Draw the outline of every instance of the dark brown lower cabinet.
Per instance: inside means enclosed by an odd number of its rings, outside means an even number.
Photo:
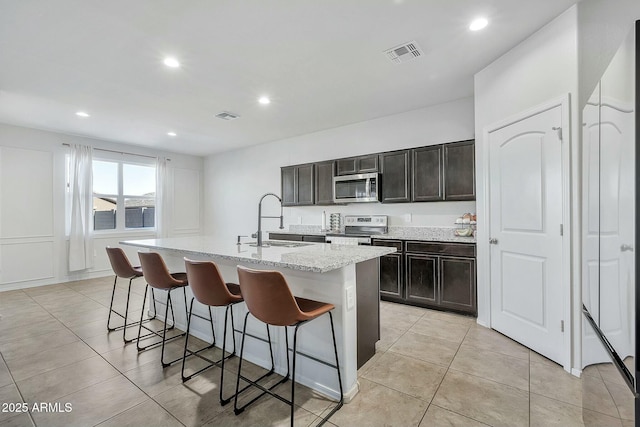
[[[400,301],[404,298],[403,293],[404,288],[403,281],[403,260],[401,254],[389,254],[380,258],[380,292],[387,300]]]
[[[381,257],[379,275],[382,300],[471,314],[477,314],[476,297],[476,277],[475,244],[434,242],[400,241],[377,239],[372,244],[379,246],[395,246],[399,252]]]
[[[440,306],[472,313],[476,313],[476,263],[474,258],[441,257],[439,266],[440,274]]]
[[[406,261],[407,281],[407,293],[406,297],[407,301],[431,305],[437,304],[438,290],[438,258],[433,256],[412,254],[405,254]]]
[[[404,272],[403,241],[399,240],[381,239],[375,239],[371,242],[373,246],[380,246],[395,247],[397,252],[380,257],[379,275],[380,283],[380,294],[382,299],[390,301],[401,302],[404,300]]]

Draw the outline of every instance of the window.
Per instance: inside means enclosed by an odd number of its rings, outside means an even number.
[[[149,228],[155,228],[155,207],[156,175],[155,166],[119,161],[93,159],[93,216],[94,230],[119,230]]]

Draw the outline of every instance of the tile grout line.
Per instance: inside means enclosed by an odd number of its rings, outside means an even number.
[[[168,411],[158,402],[152,397],[130,380],[126,375],[94,349],[82,338],[78,335],[66,325],[62,322],[53,314],[46,308],[44,307],[37,301],[27,294],[28,297],[32,299],[36,303],[44,310],[48,313],[65,328],[74,335],[82,342],[90,348],[94,353],[111,366],[112,366],[119,375],[119,376],[123,377],[146,396],[157,404],[161,407],[172,417],[180,424],[184,426],[175,416]],[[107,381],[111,380],[117,377],[113,377],[80,389],[73,392],[60,397],[59,399],[63,398],[70,395],[86,389],[93,386],[101,384]],[[109,420],[133,408],[128,408],[118,413],[107,419],[100,421],[96,426]],[[43,372],[44,373],[49,372],[53,370],[71,365],[80,361],[76,361],[69,364],[65,365]],[[90,299],[92,299],[75,290],[70,288],[73,291]],[[19,389],[18,385],[14,382],[15,385],[22,397],[22,394]],[[37,426],[30,412],[29,413],[33,423]],[[13,379],[11,372],[7,365],[8,370]],[[139,406],[136,405],[132,407]],[[141,402],[140,404],[145,403]],[[126,324],[126,318],[125,321]]]
[[[7,364],[5,358],[4,360],[4,356],[0,351],[0,358],[6,367],[9,374],[11,378],[13,384],[15,388],[18,392],[23,403],[25,401],[24,397],[18,386],[12,373]],[[35,420],[34,420],[30,410],[27,410],[27,413],[33,425],[36,426]],[[15,417],[11,417],[8,419],[10,419]]]
[[[430,407],[435,398],[443,383],[445,378],[451,369],[451,364],[452,364],[460,349],[470,330],[471,330],[471,326],[469,326],[464,336],[458,345],[458,347],[452,358],[450,364],[446,367],[446,371],[437,387],[433,397],[429,405]],[[480,422],[480,421],[475,419],[451,410],[444,408],[449,411],[456,414],[475,421]],[[423,416],[423,420],[426,415],[426,410]],[[437,404],[433,406],[438,406]],[[428,412],[428,407],[427,410]],[[421,421],[422,423],[422,418]]]

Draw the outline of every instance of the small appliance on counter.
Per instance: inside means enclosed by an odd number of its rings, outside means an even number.
[[[326,243],[364,245],[371,245],[372,236],[384,234],[388,233],[388,219],[386,215],[346,215],[344,221],[344,232],[340,233],[336,232],[331,232],[326,235]]]

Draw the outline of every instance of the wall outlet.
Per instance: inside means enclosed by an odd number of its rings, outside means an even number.
[[[346,293],[346,298],[347,310],[353,309],[355,306],[355,292],[353,287],[349,287],[345,289]]]
[[[411,223],[412,219],[412,214],[408,213],[403,215],[403,219],[404,223]]]

